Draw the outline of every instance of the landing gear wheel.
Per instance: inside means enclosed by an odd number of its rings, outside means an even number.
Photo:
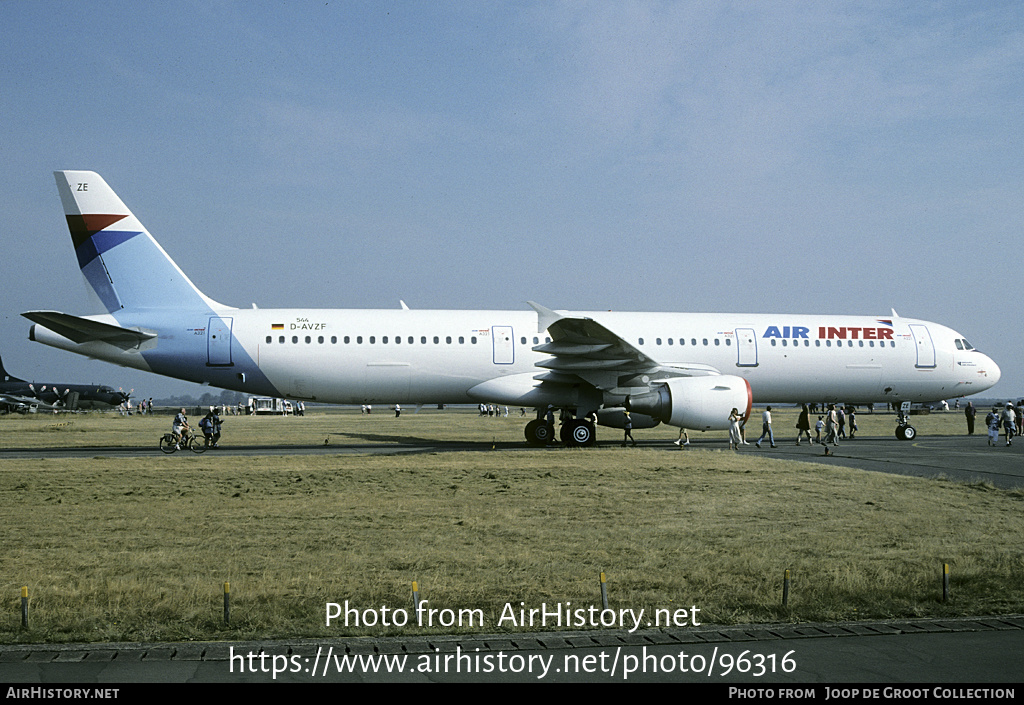
[[[574,419],[567,422],[563,427],[563,441],[570,446],[589,447],[596,444],[596,436],[595,429],[592,423],[582,419]]]
[[[901,425],[896,428],[895,434],[897,439],[902,440],[914,440],[916,437],[916,430],[913,426],[907,425]]]
[[[528,444],[534,446],[544,446],[552,442],[554,438],[554,427],[543,420],[535,419],[527,424],[524,433]]]

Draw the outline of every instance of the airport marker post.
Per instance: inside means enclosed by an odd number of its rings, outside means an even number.
[[[22,626],[24,629],[28,629],[28,590],[27,586],[21,586],[21,606]]]
[[[225,625],[228,625],[230,620],[230,582],[225,582],[223,586],[223,617]]]
[[[600,576],[600,586],[602,602],[603,609],[609,609],[607,593],[606,582],[606,575],[604,571],[601,571]]]
[[[412,590],[414,610],[418,616],[419,613],[419,599],[418,582],[413,580],[412,585]]]
[[[942,591],[942,601],[945,602],[948,600],[949,592],[949,567],[948,563],[944,563],[943,566]]]
[[[788,606],[788,600],[790,588],[790,569],[785,569],[784,574],[783,594],[782,599],[782,606]]]

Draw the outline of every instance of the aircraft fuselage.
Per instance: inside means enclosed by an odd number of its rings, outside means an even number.
[[[39,326],[33,326],[32,339],[120,364],[177,378],[245,392],[332,403],[468,403],[486,401],[519,405],[527,388],[520,384],[484,398],[473,392],[473,387],[501,378],[541,373],[536,364],[549,356],[531,348],[551,340],[538,330],[538,316],[532,311],[357,310],[300,309],[231,309],[214,312],[152,311],[88,317],[128,328],[136,326],[157,332],[157,338],[139,349],[124,350],[102,342],[77,344]],[[573,316],[593,318],[663,365],[687,367],[697,363],[748,380],[756,401],[788,402],[823,401],[867,402],[928,401],[969,395],[993,385],[999,370],[987,356],[969,347],[960,334],[944,326],[914,319],[857,316],[681,313],[573,312]]]

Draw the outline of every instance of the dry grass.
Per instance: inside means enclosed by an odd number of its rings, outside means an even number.
[[[0,587],[0,641],[94,641],[262,638],[383,632],[324,626],[325,603],[347,601],[361,608],[410,608],[412,580],[435,608],[482,609],[491,632],[505,603],[599,605],[598,573],[607,571],[612,607],[641,609],[699,606],[703,623],[770,622],[1024,612],[1022,492],[779,461],[709,449],[682,453],[670,448],[470,452],[391,456],[335,456],[241,457],[181,454],[124,460],[0,460]],[[522,421],[477,419],[474,413],[360,417],[357,413],[290,419],[228,419],[224,431],[233,442],[332,443],[444,437],[521,443]],[[90,440],[101,440],[112,425],[119,445],[151,445],[170,420],[93,416],[70,418]],[[5,443],[37,432],[45,445],[84,441],[56,419],[0,418]],[[31,590],[31,629],[20,630],[20,585]],[[221,624],[221,585],[232,585],[232,624]],[[952,565],[952,600],[941,603],[941,563]],[[788,609],[780,606],[782,574],[790,567],[794,580]],[[637,438],[673,438],[671,428],[636,432]],[[893,417],[877,417],[887,432]]]

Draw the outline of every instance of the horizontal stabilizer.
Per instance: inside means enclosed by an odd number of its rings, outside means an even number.
[[[125,328],[55,311],[30,311],[20,314],[28,319],[76,343],[104,342],[125,350],[137,348],[143,343],[157,337],[157,333]]]

